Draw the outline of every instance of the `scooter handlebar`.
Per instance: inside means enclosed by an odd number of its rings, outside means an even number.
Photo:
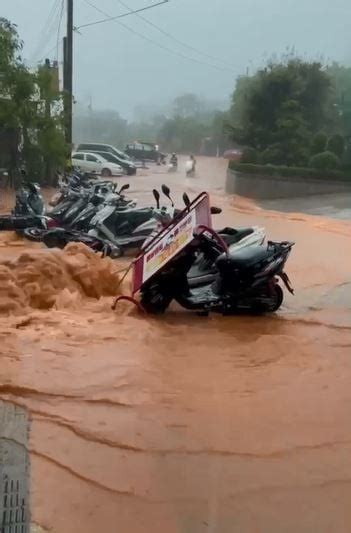
[[[207,240],[211,240],[205,235],[206,232],[210,234],[213,239],[220,245],[223,250],[224,253],[228,254],[229,249],[227,245],[223,239],[214,229],[204,225],[199,225],[194,231],[194,236],[197,237],[201,237],[201,236]]]

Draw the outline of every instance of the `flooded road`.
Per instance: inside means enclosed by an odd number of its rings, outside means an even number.
[[[261,205],[266,209],[290,212],[298,211],[310,214],[345,220],[351,220],[351,208],[350,193],[343,193],[327,194],[316,196],[300,198],[294,198],[274,200],[269,200],[261,202]]]
[[[128,179],[133,197],[151,202],[151,188],[166,182],[178,200],[185,188],[193,198],[196,191],[210,189],[212,204],[221,206],[224,212],[213,220],[215,227],[259,224],[266,227],[268,238],[297,241],[286,268],[296,289],[296,297],[287,295],[283,309],[273,317],[199,317],[173,306],[163,317],[141,317],[125,303],[114,313],[109,309],[118,280],[114,265],[76,250],[66,253],[43,250],[37,245],[28,248],[3,236],[0,251],[5,265],[0,268],[2,311],[13,301],[13,316],[1,320],[0,397],[27,407],[31,414],[31,488],[33,520],[53,533],[92,533],[111,531],[121,533],[304,533],[349,532],[351,528],[351,387],[351,226],[350,222],[300,214],[265,211],[245,200],[223,195],[226,161],[204,158],[199,161],[198,177],[187,181],[182,173],[167,175],[162,168],[143,171],[140,176]]]

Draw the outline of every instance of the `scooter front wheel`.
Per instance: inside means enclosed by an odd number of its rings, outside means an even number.
[[[157,284],[152,284],[149,288],[142,292],[140,302],[142,307],[147,313],[152,314],[163,314],[166,310],[170,304],[172,300],[172,296],[166,294],[162,291],[161,287]]]
[[[43,238],[47,231],[40,228],[28,228],[24,229],[23,234],[27,239],[36,242],[42,242]]]

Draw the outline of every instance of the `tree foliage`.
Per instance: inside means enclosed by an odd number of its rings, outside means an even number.
[[[192,93],[186,93],[177,97],[176,97],[173,103],[173,113],[175,117],[186,118],[193,117],[199,117],[201,114],[204,108],[203,102],[201,100],[198,96]]]
[[[16,132],[12,156],[6,162],[14,179],[20,165],[24,165],[27,169],[29,176],[42,181],[50,181],[54,174],[54,170],[64,163],[66,147],[64,141],[62,107],[62,95],[53,88],[51,75],[48,68],[42,67],[35,73],[31,73],[25,66],[21,58],[22,42],[19,37],[16,26],[4,18],[0,18],[0,121],[3,137],[8,136],[12,132]],[[21,138],[22,150],[18,145]]]
[[[325,151],[315,155],[311,159],[309,165],[310,167],[322,170],[332,170],[337,169],[340,165],[340,161],[338,157],[333,152],[329,151]]]
[[[110,144],[117,146],[122,146],[128,141],[127,136],[127,121],[122,118],[117,111],[109,110],[94,110],[88,107],[88,110],[81,110],[75,113],[75,118],[73,126],[73,137],[80,142],[98,142]]]
[[[347,139],[351,140],[351,68],[340,65],[335,62],[326,69],[326,71],[332,81],[332,84],[334,96],[334,104],[339,116],[340,133]]]
[[[335,134],[329,138],[327,145],[327,150],[335,154],[338,158],[342,159],[345,149],[345,142],[344,137],[340,134]]]
[[[190,117],[183,117],[177,116],[177,117],[166,120],[159,133],[159,137],[161,138],[164,145],[168,147],[170,151],[181,152],[199,152],[202,138],[206,136],[207,131],[204,125]]]
[[[137,111],[137,120],[129,123],[121,118],[117,112],[111,110],[103,111],[88,109],[77,106],[74,124],[74,138],[76,143],[85,142],[104,142],[123,148],[125,144],[139,139],[156,143],[160,145],[162,150],[189,153],[202,153],[210,155],[222,154],[229,144],[226,125],[229,121],[229,112],[217,110],[215,105],[204,100],[196,95],[190,93],[178,96],[168,107],[168,110],[138,106]]]
[[[332,130],[336,128],[338,118],[333,99],[333,88],[331,79],[319,62],[307,62],[295,57],[289,57],[279,62],[272,62],[252,76],[246,76],[239,79],[232,98],[231,115],[232,127],[231,132],[233,140],[253,148],[262,154],[262,161],[268,163],[303,166],[309,160],[312,137],[322,129]]]
[[[327,135],[323,132],[318,132],[313,136],[310,149],[311,155],[315,155],[317,154],[325,151],[327,145],[328,139]]]

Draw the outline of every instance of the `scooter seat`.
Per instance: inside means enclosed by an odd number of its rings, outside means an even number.
[[[234,250],[231,252],[230,248],[228,254],[224,253],[219,256],[216,261],[216,265],[219,271],[224,271],[230,269],[244,269],[249,268],[258,263],[266,260],[272,256],[274,252],[272,250],[262,246],[257,245],[244,248],[240,250]]]
[[[236,229],[232,228],[224,228],[224,229],[217,232],[223,239],[228,246],[235,244],[245,237],[250,235],[254,233],[254,229],[249,227],[250,228],[240,228]]]

